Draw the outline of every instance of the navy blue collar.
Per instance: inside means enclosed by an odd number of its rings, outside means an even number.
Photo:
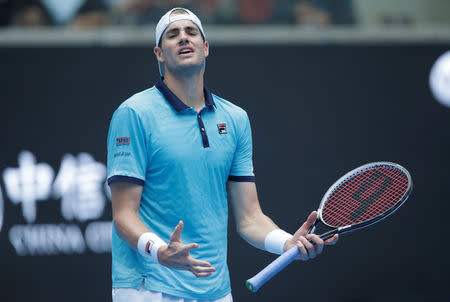
[[[162,93],[165,98],[170,104],[177,112],[181,112],[189,107],[178,98],[166,85],[163,81],[163,77],[161,77],[155,85],[158,90]],[[204,87],[205,104],[206,108],[207,108],[211,110],[215,104],[211,93],[205,85]]]

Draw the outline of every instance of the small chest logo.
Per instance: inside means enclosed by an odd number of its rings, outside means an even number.
[[[222,124],[217,124],[218,130],[220,135],[221,134],[227,134],[226,124],[224,123],[220,123]]]
[[[127,145],[131,144],[130,143],[130,138],[128,137],[118,137],[120,138],[116,138],[116,146]]]

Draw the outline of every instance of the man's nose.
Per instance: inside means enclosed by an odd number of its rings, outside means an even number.
[[[180,47],[182,45],[188,44],[188,39],[186,38],[181,38],[179,42]]]
[[[183,31],[181,31],[180,34],[179,39],[180,37],[179,44],[179,45],[183,45],[187,43],[188,41],[188,35]]]

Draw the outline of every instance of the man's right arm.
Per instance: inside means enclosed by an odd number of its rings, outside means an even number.
[[[118,236],[134,249],[137,250],[137,244],[140,236],[144,233],[150,231],[141,220],[139,216],[139,207],[143,188],[141,185],[124,182],[115,182],[110,184],[112,198],[113,222]]]
[[[118,236],[134,249],[138,251],[138,244],[139,240],[143,234],[151,232],[139,217],[139,209],[143,186],[125,182],[115,182],[110,184],[112,196],[113,222]],[[216,269],[208,262],[195,259],[189,254],[191,250],[198,248],[198,243],[184,244],[181,241],[181,235],[184,225],[181,220],[171,235],[169,243],[161,246],[157,250],[157,259],[160,264],[172,269],[185,270],[191,271],[196,277],[206,277],[211,275]]]

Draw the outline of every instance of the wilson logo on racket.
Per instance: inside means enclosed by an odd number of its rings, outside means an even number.
[[[380,171],[375,171],[371,176],[367,178],[357,191],[352,194],[352,198],[361,204],[355,211],[350,214],[351,221],[357,221],[368,209],[377,199],[381,197],[384,192],[390,187],[394,180]]]
[[[120,138],[116,138],[116,146],[127,145],[131,144],[130,143],[130,138],[128,137],[118,137]]]
[[[220,123],[222,124],[217,124],[218,130],[220,135],[221,134],[227,134],[226,125],[225,123]]]

